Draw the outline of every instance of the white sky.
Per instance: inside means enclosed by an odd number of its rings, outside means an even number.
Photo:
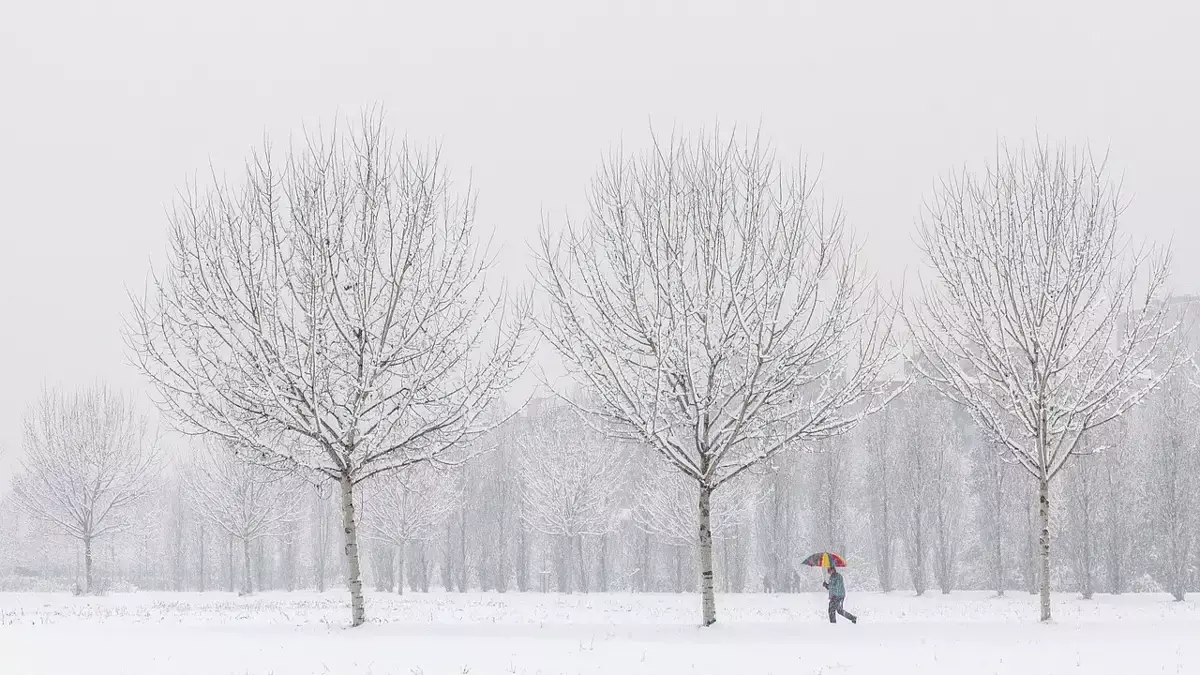
[[[439,139],[455,172],[479,188],[481,225],[495,227],[514,281],[525,281],[527,246],[544,212],[578,211],[584,188],[603,153],[623,137],[629,149],[644,142],[651,119],[657,128],[759,122],[785,153],[804,149],[823,164],[825,194],[842,202],[852,223],[867,240],[870,263],[889,279],[913,263],[912,222],[935,177],[964,162],[978,163],[993,151],[997,137],[1026,138],[1034,133],[1108,147],[1134,201],[1124,221],[1129,229],[1161,242],[1174,237],[1179,291],[1200,291],[1200,160],[1200,3],[1177,1],[840,2],[662,1],[415,2],[208,0],[203,2],[12,0],[0,4],[0,479],[5,473],[3,456],[20,448],[20,415],[44,383],[76,387],[99,377],[132,389],[143,385],[126,363],[119,331],[128,304],[124,288],[144,282],[150,257],[164,248],[164,208],[185,178],[210,164],[232,172],[267,130],[279,141],[308,124],[383,102],[391,125],[416,140]]]

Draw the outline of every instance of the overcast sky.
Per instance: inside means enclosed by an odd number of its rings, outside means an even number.
[[[44,383],[73,387],[101,378],[123,387],[143,388],[124,356],[119,327],[128,306],[125,287],[144,283],[150,257],[164,250],[165,206],[187,176],[212,164],[232,173],[267,130],[280,140],[309,124],[383,103],[391,126],[415,139],[439,139],[458,177],[472,176],[479,191],[481,224],[496,229],[511,275],[524,277],[527,245],[544,212],[578,211],[584,188],[603,153],[623,137],[627,149],[644,143],[650,121],[663,129],[738,123],[762,127],[785,153],[803,149],[823,165],[824,193],[841,204],[866,242],[871,264],[890,279],[915,262],[911,238],[920,203],[937,176],[964,162],[978,164],[994,150],[997,137],[1047,136],[1108,147],[1134,201],[1123,222],[1131,231],[1176,246],[1179,291],[1200,291],[1200,38],[1200,2],[1037,1],[711,2],[445,1],[410,2],[214,0],[201,2],[32,0],[0,2],[0,453],[20,449],[20,415]]]

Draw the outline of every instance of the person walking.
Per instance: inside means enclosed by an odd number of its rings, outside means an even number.
[[[841,575],[832,564],[829,568],[829,579],[822,584],[828,591],[829,604],[828,609],[829,618],[831,623],[836,623],[836,616],[840,614],[856,625],[858,617],[845,611],[843,605],[845,597],[845,585]]]

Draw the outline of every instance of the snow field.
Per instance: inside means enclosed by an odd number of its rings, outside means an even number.
[[[4,675],[261,675],[608,674],[667,675],[703,673],[836,675],[1105,674],[1200,673],[1200,607],[1194,602],[1172,603],[1166,595],[1099,596],[1088,602],[1066,594],[1055,598],[1056,623],[1038,625],[1036,598],[1022,592],[998,599],[985,592],[935,595],[852,593],[846,607],[864,618],[858,625],[827,623],[823,597],[815,594],[718,596],[718,626],[697,628],[698,595],[411,594],[402,597],[375,593],[368,596],[369,626],[347,629],[349,611],[344,593],[267,593],[247,599],[228,594],[142,593],[83,599],[63,594],[0,594],[0,672]]]

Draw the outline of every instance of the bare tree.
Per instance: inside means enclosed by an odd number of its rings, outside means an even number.
[[[798,543],[803,510],[798,498],[799,489],[794,462],[780,462],[781,457],[767,466],[765,498],[760,509],[758,528],[761,561],[765,568],[763,586],[765,592],[790,592],[796,575],[791,565],[799,556],[806,555],[799,550]]]
[[[242,595],[254,593],[251,558],[252,547],[266,537],[283,535],[296,515],[302,497],[298,486],[285,475],[242,457],[223,440],[215,439],[201,445],[191,465],[184,472],[184,482],[192,505],[203,517],[241,545],[243,558]]]
[[[1132,418],[1138,415],[1124,415],[1100,431],[1106,438],[1106,444],[1118,450],[1100,454],[1100,498],[1103,505],[1103,514],[1105,537],[1104,563],[1109,594],[1121,594],[1126,590],[1128,583],[1129,565],[1132,558],[1134,538],[1132,532],[1137,522],[1142,522],[1138,515],[1138,505],[1143,482],[1134,478],[1142,473],[1142,462],[1137,461],[1142,453],[1136,452],[1143,444],[1134,446],[1132,436],[1129,432]],[[1145,408],[1135,412],[1146,413]]]
[[[913,590],[920,597],[928,588],[929,555],[933,544],[930,534],[934,518],[932,500],[936,491],[935,482],[934,449],[945,442],[942,426],[945,420],[940,419],[928,387],[912,387],[894,404],[902,417],[902,431],[896,440],[899,446],[897,450],[900,493],[899,504],[903,520],[901,532]]]
[[[585,537],[604,537],[616,529],[619,501],[627,466],[627,452],[610,440],[599,438],[577,419],[574,410],[546,402],[539,406],[539,419],[526,442],[518,464],[522,493],[521,518],[528,528],[559,540],[565,558],[574,557],[578,567],[578,586],[585,594],[589,589],[584,544]],[[571,590],[572,585],[564,579],[566,590]]]
[[[858,430],[866,456],[866,467],[864,488],[867,492],[866,500],[870,508],[870,518],[880,589],[886,594],[894,589],[893,571],[896,532],[900,519],[900,496],[898,486],[900,472],[897,445],[891,436],[898,431],[900,418],[895,412],[897,406],[893,405],[874,416]]]
[[[364,521],[370,537],[395,547],[397,554],[396,564],[398,593],[403,593],[405,569],[406,547],[413,542],[423,542],[437,536],[452,513],[461,507],[463,500],[461,477],[452,472],[439,470],[431,465],[413,467],[399,474],[390,475],[374,483],[368,491],[371,505],[364,513]]]
[[[943,594],[948,594],[957,587],[964,520],[963,515],[964,500],[963,489],[966,440],[954,408],[945,402],[934,402],[926,414],[931,424],[938,432],[930,446],[931,472],[929,481],[932,487],[929,503],[931,513],[933,564],[938,584]]]
[[[1141,435],[1149,449],[1152,521],[1159,534],[1160,552],[1169,591],[1178,602],[1184,600],[1196,545],[1198,521],[1196,514],[1200,507],[1200,445],[1197,441],[1200,401],[1195,388],[1187,382],[1181,371],[1169,378],[1155,399],[1155,415],[1150,416],[1148,429]]]
[[[702,590],[702,624],[711,625],[716,619],[713,582],[711,500],[721,486],[786,449],[842,434],[874,408],[877,376],[887,360],[890,329],[844,240],[841,215],[826,217],[813,195],[814,186],[802,169],[784,170],[765,143],[711,134],[689,142],[657,143],[639,159],[614,156],[602,169],[590,189],[591,212],[584,227],[569,225],[562,239],[543,234],[539,278],[552,307],[541,331],[563,357],[569,371],[589,386],[596,403],[585,407],[609,432],[657,452],[697,485],[698,565]]]
[[[146,417],[138,413],[131,399],[103,385],[96,385],[68,395],[58,390],[46,390],[25,415],[23,437],[24,453],[20,471],[14,481],[14,493],[21,508],[81,543],[85,559],[83,593],[94,592],[94,544],[97,540],[129,528],[135,507],[152,493],[158,476],[160,455],[156,439],[149,437]]]
[[[453,449],[485,430],[478,422],[524,361],[525,304],[512,319],[501,300],[485,296],[487,262],[473,241],[474,198],[454,196],[438,154],[395,145],[378,117],[365,116],[359,127],[327,137],[310,135],[281,162],[268,147],[252,156],[242,188],[235,190],[220,182],[205,193],[189,191],[170,219],[170,254],[165,272],[136,303],[127,334],[132,358],[157,387],[163,412],[183,431],[210,433],[254,450],[262,460],[305,472],[339,485],[353,625],[365,622],[354,499],[354,487],[372,478],[424,462],[450,462]]]
[[[851,491],[852,468],[848,454],[840,451],[826,442],[813,446],[816,451],[801,458],[808,477],[808,495],[811,515],[810,530],[811,548],[845,553],[848,537],[848,521]]]
[[[1083,599],[1092,599],[1095,589],[1098,543],[1098,519],[1102,512],[1100,507],[1101,453],[1081,457],[1065,470],[1064,477],[1067,528],[1065,534],[1065,545],[1079,591]]]
[[[980,535],[979,539],[989,578],[996,591],[998,597],[1004,597],[1007,588],[1008,574],[1008,562],[1005,545],[1008,537],[1007,517],[1010,500],[1006,486],[1011,472],[1002,455],[984,441],[976,445],[974,452],[973,473],[971,483],[977,496],[975,516],[975,522]]]
[[[1038,486],[1041,619],[1050,620],[1050,484],[1073,456],[1087,450],[1079,443],[1084,434],[1110,421],[1140,401],[1177,363],[1174,350],[1165,349],[1174,332],[1160,299],[1168,274],[1168,256],[1153,260],[1140,253],[1129,254],[1116,226],[1121,209],[1117,188],[1106,178],[1104,165],[1087,153],[1039,145],[1004,154],[981,178],[965,171],[944,181],[921,221],[920,241],[937,281],[922,285],[923,295],[906,315],[918,349],[914,363],[945,395],[967,408],[980,426],[1000,441],[1005,453],[1026,470]]]

